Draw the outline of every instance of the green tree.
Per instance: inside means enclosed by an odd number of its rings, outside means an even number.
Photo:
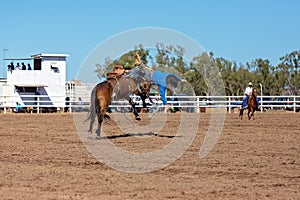
[[[105,59],[105,60],[104,64],[100,64],[98,63],[96,64],[96,68],[95,72],[96,72],[99,79],[100,79],[106,76],[106,75],[111,69],[112,60],[108,57],[106,58]]]
[[[212,52],[199,55],[194,57],[189,64],[184,58],[184,48],[180,46],[166,45],[157,43],[155,52],[144,49],[142,43],[134,48],[134,50],[128,52],[113,60],[106,58],[104,64],[96,64],[96,71],[99,77],[104,77],[109,70],[110,72],[115,65],[122,65],[128,69],[135,67],[135,54],[137,50],[141,60],[146,66],[151,60],[152,68],[164,71],[168,71],[184,77],[192,86],[197,95],[212,95],[218,86],[224,83],[225,90],[225,95],[238,96],[243,96],[244,90],[250,80],[254,85],[259,90],[261,82],[263,88],[263,95],[280,95],[285,93],[299,95],[300,91],[300,75],[299,68],[300,51],[294,51],[285,55],[280,58],[281,63],[276,66],[271,65],[269,60],[260,58],[256,59],[252,62],[245,65],[230,61],[224,58],[214,58]],[[223,81],[223,83],[219,82],[220,76]]]
[[[224,83],[225,91],[226,95],[234,96],[238,94],[241,88],[239,82],[240,84],[239,76],[237,76],[237,72],[238,68],[236,63],[234,62],[232,62],[224,58],[217,58],[216,60],[215,58],[216,64],[221,74],[222,79]]]
[[[237,70],[236,76],[237,78],[236,85],[237,83],[237,88],[236,95],[241,96],[245,95],[244,94],[244,91],[250,80],[251,82],[252,80],[252,76],[248,68],[244,67],[241,63],[239,67]]]
[[[183,54],[184,56],[184,48],[178,45],[177,46],[169,45],[165,46],[165,45],[161,43],[157,43],[156,46],[156,52],[155,59],[156,59],[153,63],[153,68],[156,69],[162,69],[166,70],[170,69],[174,69],[180,74],[184,74],[187,72],[188,68],[188,64],[184,59]]]
[[[264,60],[260,58],[252,62],[250,66],[250,70],[252,73],[252,78],[256,85],[257,88],[258,86],[258,84],[261,83],[263,87],[263,94],[266,95],[271,95],[271,92],[276,92],[270,88],[273,88],[276,81],[275,79],[274,81],[274,70],[275,68],[270,64],[269,60]]]
[[[142,64],[143,62],[146,66],[148,62],[147,58],[149,55],[149,50],[144,49],[143,45],[141,44],[137,47],[135,47],[133,51],[129,51],[128,53],[123,54],[120,58],[113,61],[113,65],[121,65],[126,69],[131,69],[135,67],[135,61],[136,63],[135,56],[136,52],[138,52],[139,55],[142,62]]]
[[[193,60],[190,64],[190,67],[188,72],[186,76],[188,80],[194,89],[196,95],[203,95],[207,96],[217,94],[216,89],[221,88],[219,80],[220,79],[219,75],[219,71],[217,69],[213,56],[212,52],[208,54],[204,52],[200,55],[193,58]]]
[[[108,57],[109,58],[105,58],[105,60],[104,64],[101,64],[97,63],[96,66],[95,72],[97,73],[99,78],[101,77],[105,77],[107,73],[107,72],[112,71],[113,67],[117,65],[121,65],[126,69],[133,69],[131,68],[135,67],[135,53],[138,52],[141,60],[143,63],[147,65],[148,61],[148,58],[151,59],[151,57],[149,54],[149,50],[144,49],[143,45],[141,44],[135,47],[134,46],[134,50],[128,52],[122,55],[118,58],[114,60],[112,60]]]
[[[285,89],[286,87],[289,92],[289,93],[295,95],[299,94],[300,84],[300,74],[299,70],[300,56],[300,51],[294,51],[280,58],[281,62],[278,67],[281,72],[286,76]]]

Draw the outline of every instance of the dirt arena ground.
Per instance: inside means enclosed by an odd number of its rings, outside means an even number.
[[[161,170],[145,173],[133,173],[118,171],[107,166],[98,161],[90,154],[82,143],[76,131],[72,115],[68,114],[0,114],[1,127],[0,132],[0,199],[300,199],[300,113],[276,112],[272,113],[256,113],[256,121],[239,120],[236,114],[227,114],[221,137],[208,156],[202,159],[199,158],[199,150],[210,122],[210,114],[201,112],[199,127],[197,135],[192,144],[179,159]],[[111,122],[105,122],[102,129],[110,135],[109,139],[116,145],[129,151],[140,152],[151,150],[165,145],[172,140],[173,130],[177,126],[180,114],[167,114],[167,122],[159,135],[145,138],[136,136],[132,137],[123,133]],[[143,114],[142,119],[146,119],[146,114]],[[138,123],[148,123],[145,120]]]

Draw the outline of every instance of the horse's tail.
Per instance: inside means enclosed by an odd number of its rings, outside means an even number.
[[[98,100],[96,90],[97,92],[97,86],[92,90],[91,97],[90,109],[88,117],[86,121],[90,120],[90,127],[88,131],[91,132],[92,132],[93,125],[95,121],[96,115],[96,114],[100,112],[99,100],[98,102]]]

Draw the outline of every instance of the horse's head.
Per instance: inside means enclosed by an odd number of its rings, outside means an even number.
[[[114,88],[117,83],[119,79],[119,77],[116,73],[112,72],[108,72],[110,73],[107,73],[107,82]]]
[[[140,89],[139,87],[140,91],[140,96],[145,99],[149,97],[150,92],[151,82],[144,81],[139,84]]]
[[[258,94],[257,90],[258,89],[254,88],[252,90],[252,95],[254,95],[256,97]]]
[[[107,79],[114,79],[118,78],[118,74],[114,72],[108,72],[106,75]]]

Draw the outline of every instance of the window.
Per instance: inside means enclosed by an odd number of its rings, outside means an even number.
[[[57,63],[51,63],[51,71],[52,69],[54,73],[59,73],[60,72],[58,67]]]
[[[34,70],[41,70],[41,64],[42,60],[37,58],[35,59],[34,60]]]

